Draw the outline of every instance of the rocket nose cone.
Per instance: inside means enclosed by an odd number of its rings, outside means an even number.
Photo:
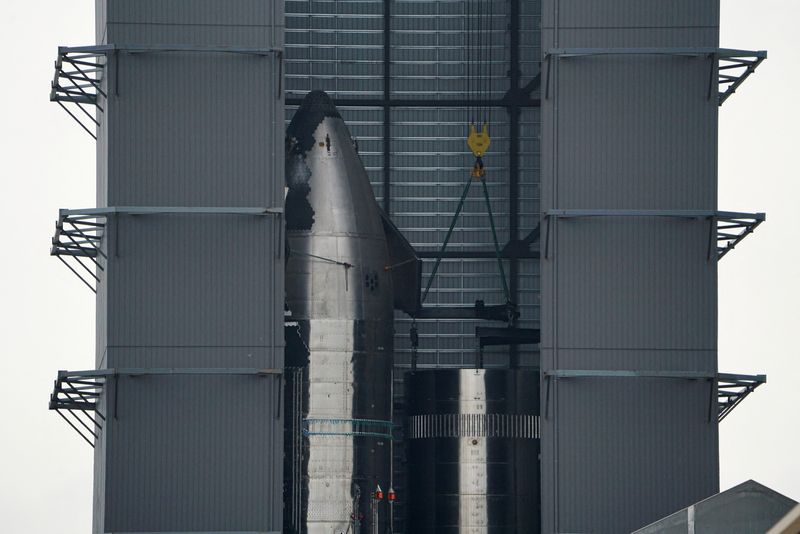
[[[313,134],[317,127],[326,117],[341,118],[340,114],[328,95],[323,91],[319,90],[315,90],[306,95],[293,117],[287,130],[287,137],[296,139],[301,150],[306,151],[310,148],[313,143]]]
[[[298,110],[298,113],[305,113],[320,114],[327,117],[340,117],[338,110],[326,92],[321,90],[313,90],[304,98]]]

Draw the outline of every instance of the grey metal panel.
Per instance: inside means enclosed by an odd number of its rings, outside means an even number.
[[[109,348],[109,359],[116,364],[110,368],[119,369],[129,368],[136,369],[178,369],[182,368],[197,369],[219,369],[222,364],[227,369],[271,369],[280,368],[282,357],[282,347],[252,346],[187,346],[183,347],[167,346],[126,346]]]
[[[280,462],[282,435],[277,400],[279,393],[277,378],[250,376],[144,376],[140,377],[120,377],[111,384],[109,395],[117,399],[117,405],[109,412],[114,421],[108,428],[108,459],[105,531],[205,531],[278,530],[280,526],[280,498],[268,498],[281,492]]]
[[[114,266],[107,264],[96,287],[95,340],[95,360],[98,368],[105,367],[105,362],[107,341],[108,277]],[[96,112],[96,118],[100,124],[96,130],[96,206],[108,206],[108,139],[109,127],[108,114]],[[98,43],[104,43],[105,25],[100,25],[105,19],[106,0],[96,0],[96,14],[98,33]],[[102,97],[103,93],[108,94],[109,80],[107,72],[102,81],[102,92],[98,92],[98,103],[104,109],[108,109],[108,102]],[[108,255],[108,240],[102,240],[101,245],[104,254]],[[95,461],[96,466],[101,465]],[[94,487],[99,487],[97,482]]]
[[[108,318],[108,343],[112,346],[281,346],[283,313],[282,306],[275,305],[275,295],[283,295],[280,273],[283,251],[278,218],[270,216],[206,215],[165,215],[161,216],[119,216],[111,223],[119,226],[110,236],[113,272],[109,275],[109,306],[113,306],[114,314]]]
[[[108,43],[148,45],[177,44],[216,46],[269,47],[282,47],[283,33],[282,28],[270,28],[263,26],[211,26],[203,27],[204,31],[198,32],[198,25],[156,24],[108,24]]]
[[[553,326],[542,331],[542,347],[640,350],[654,349],[715,350],[717,346],[716,331],[717,309],[716,256],[708,256],[710,222],[703,220],[667,220],[651,218],[621,219],[553,220],[548,259],[543,260],[543,269],[556,278],[545,293],[558,304],[542,309],[543,323]]]
[[[218,0],[183,0],[164,2],[153,0],[105,0],[107,4],[106,42],[121,44],[175,44],[283,47],[284,3],[275,1],[235,0],[223,3]]]
[[[608,378],[558,379],[550,388],[543,382],[543,449],[560,447],[557,464],[544,463],[542,486],[558,497],[543,501],[543,513],[552,517],[545,521],[544,532],[628,532],[683,506],[717,492],[716,473],[718,469],[718,437],[715,411],[710,410],[714,382],[708,380]],[[558,418],[557,426],[552,425],[552,417]]]
[[[113,265],[105,262],[104,271],[98,273],[99,281],[96,285],[95,336],[95,362],[98,369],[106,366],[106,351],[108,335],[108,279],[113,270]],[[100,170],[100,165],[98,165],[97,180],[97,205],[104,205],[104,192],[101,193],[106,182],[106,174]],[[106,155],[105,135],[98,135],[98,160],[105,159],[105,155],[101,156],[101,152]],[[103,239],[100,244],[102,253],[109,256],[108,239]],[[101,125],[101,131],[106,130]]]
[[[95,0],[95,43],[102,44],[106,43],[105,39],[107,24],[107,6],[108,0]]]
[[[162,53],[130,54],[120,53],[112,61],[118,70],[113,73],[119,88],[112,81],[108,116],[113,122],[109,136],[109,171],[114,177],[108,193],[109,205],[259,206],[270,207],[280,204],[283,195],[280,183],[282,155],[275,140],[282,137],[282,96],[277,93],[279,87],[277,58],[272,57],[203,53]]]
[[[558,357],[559,370],[637,370],[663,372],[673,371],[694,372],[702,373],[712,376],[717,372],[716,355],[715,350],[649,349],[634,350],[618,349],[560,349]],[[542,349],[547,351],[552,356],[552,349]]]
[[[718,30],[713,28],[666,28],[654,27],[652,28],[625,28],[609,30],[597,29],[560,28],[556,29],[542,29],[542,51],[555,47],[706,47],[718,47]]]
[[[282,25],[283,3],[259,0],[227,0],[223,2],[216,0],[170,0],[166,2],[162,0],[107,0],[109,5],[108,12],[109,23],[135,24],[165,24],[234,26],[238,25],[251,26],[276,26]]]
[[[93,490],[93,505],[92,534],[103,534],[105,521],[105,492],[106,484],[107,432],[100,432],[95,442],[93,451],[94,457]],[[107,393],[98,398],[98,410],[104,414],[108,414],[108,395]]]
[[[551,96],[559,101],[557,138],[558,154],[558,184],[553,198],[559,208],[670,209],[716,209],[716,159],[715,155],[717,106],[715,87],[709,99],[709,81],[715,62],[707,58],[624,56],[551,59]]]
[[[663,28],[710,27],[715,29],[719,24],[719,0],[673,0],[669,2],[658,0],[616,0],[600,2],[593,0],[552,0],[543,2],[542,19],[542,26],[549,29],[555,26],[588,28],[615,29],[628,27]]]

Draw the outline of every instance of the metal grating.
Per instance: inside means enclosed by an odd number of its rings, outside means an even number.
[[[383,93],[383,26],[384,0],[286,0],[285,7],[286,98],[301,97],[313,89],[325,90],[332,98],[353,97],[381,97]]]
[[[485,98],[500,99],[508,89],[507,71],[508,67],[508,2],[487,2],[396,0],[392,5],[391,43],[392,65],[391,96],[398,98],[470,99],[470,75],[468,62],[471,56],[478,57],[477,42],[469,37],[481,26],[485,30],[480,47],[483,61],[476,65],[481,80],[489,79],[490,87],[486,89]]]

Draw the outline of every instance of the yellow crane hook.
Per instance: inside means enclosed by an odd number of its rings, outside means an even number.
[[[482,157],[489,148],[491,140],[488,131],[488,125],[484,122],[481,132],[478,132],[476,126],[473,122],[469,127],[469,134],[467,140],[467,144],[473,154],[476,158],[475,163],[470,174],[475,178],[482,178],[484,175],[484,167]]]

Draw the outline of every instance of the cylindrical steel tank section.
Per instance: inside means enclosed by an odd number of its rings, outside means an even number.
[[[539,377],[537,371],[490,369],[439,369],[407,373],[405,385],[408,418],[406,428],[408,454],[407,531],[416,534],[531,534],[540,532],[539,421]]]
[[[286,273],[286,432],[284,487],[284,532],[295,534],[385,534],[389,520],[385,501],[379,505],[377,526],[371,496],[379,484],[385,492],[390,487],[393,314],[392,282],[387,271],[388,251],[379,211],[368,177],[346,126],[327,94],[315,90],[305,98],[287,130],[286,178],[288,191],[286,201],[287,256]]]

